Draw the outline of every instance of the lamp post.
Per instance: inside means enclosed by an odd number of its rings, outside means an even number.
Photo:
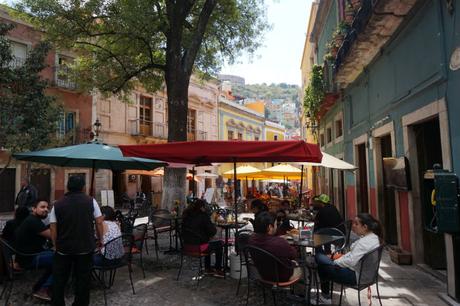
[[[99,118],[98,117],[93,125],[94,131],[94,136],[93,141],[98,141],[99,134],[101,130],[102,125],[100,121],[99,122]]]

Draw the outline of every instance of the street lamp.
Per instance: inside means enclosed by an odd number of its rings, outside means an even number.
[[[99,119],[98,117],[93,125],[94,129],[94,140],[97,141],[99,136],[99,132],[100,134],[102,124],[101,123],[99,120]]]

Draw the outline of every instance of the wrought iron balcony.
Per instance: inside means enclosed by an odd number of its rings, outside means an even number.
[[[167,139],[167,125],[163,123],[159,123],[141,119],[130,119],[128,125],[129,129],[129,133],[134,136],[139,136],[152,137],[164,139]]]
[[[72,90],[76,90],[77,88],[77,84],[73,81],[70,78],[70,70],[68,67],[62,66],[58,66],[53,68],[54,72],[54,82],[53,82],[55,86]]]

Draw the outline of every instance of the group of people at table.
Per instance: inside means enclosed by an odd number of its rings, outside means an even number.
[[[119,244],[111,244],[110,250],[104,250],[104,244],[122,235],[119,225],[115,220],[115,212],[111,207],[105,206],[100,208],[96,200],[84,194],[85,180],[79,176],[71,176],[68,181],[67,187],[68,191],[61,199],[55,202],[51,211],[47,201],[38,199],[29,205],[19,206],[16,210],[14,219],[7,222],[2,233],[2,238],[20,252],[26,254],[36,254],[32,256],[16,255],[14,269],[44,269],[44,273],[33,287],[34,296],[41,299],[51,301],[53,305],[65,305],[64,292],[71,270],[75,279],[75,305],[89,305],[89,295],[92,267],[115,262],[123,257],[124,251],[121,239]],[[380,245],[380,223],[369,214],[361,213],[353,220],[352,231],[360,237],[351,245],[350,251],[337,258],[333,258],[322,249],[317,249],[315,255],[320,279],[336,280],[346,284],[354,285],[357,281],[358,263],[363,256]],[[199,245],[202,250],[215,255],[215,265],[211,267],[211,255],[205,256],[205,274],[220,278],[224,278],[223,259],[224,242],[216,237],[217,228],[206,209],[206,201],[199,199],[190,204],[183,212],[181,230],[185,249],[189,245]],[[259,199],[254,199],[251,205],[255,216],[250,221],[253,232],[249,239],[249,244],[265,250],[287,263],[298,259],[299,253],[283,236],[293,228],[285,210],[281,209],[274,213],[268,211],[268,207]],[[345,231],[343,220],[335,206],[329,203],[329,197],[323,194],[313,198],[313,206],[315,213],[315,229],[333,227]],[[280,269],[279,276],[281,281],[287,281],[294,277],[299,277],[300,269]],[[321,282],[322,294],[318,300],[320,304],[330,303],[328,282]],[[255,264],[259,269],[270,269],[269,266]],[[311,301],[316,305],[316,299]]]
[[[101,209],[95,199],[84,194],[85,180],[80,176],[71,176],[68,180],[67,186],[68,192],[50,208],[46,200],[38,199],[27,204],[17,207],[14,219],[7,222],[2,232],[2,239],[17,251],[13,268],[18,271],[39,269],[45,271],[32,288],[34,297],[43,300],[50,301],[54,305],[65,305],[64,293],[71,271],[75,281],[75,299],[73,305],[90,305],[91,269],[95,266],[100,266],[106,264],[112,264],[120,261],[124,254],[124,250],[122,242],[110,244],[110,250],[104,250],[104,244],[121,235],[120,227],[115,220],[115,213],[113,208],[104,205]]]
[[[357,282],[359,270],[359,261],[363,256],[379,247],[381,243],[381,227],[379,222],[368,213],[359,213],[352,222],[352,231],[357,238],[351,245],[348,252],[344,254],[330,254],[330,248],[316,248],[314,254],[320,280],[330,280],[354,286]],[[278,267],[278,281],[287,282],[293,278],[299,278],[302,272],[301,267],[293,269],[289,268],[291,262],[299,259],[299,250],[290,244],[285,237],[293,228],[287,216],[287,212],[281,209],[276,212],[269,212],[267,207],[261,200],[257,199],[252,202],[252,208],[255,218],[251,220],[253,231],[249,239],[249,244],[267,251],[282,261],[286,263],[286,268]],[[197,200],[190,205],[184,212],[182,226],[196,233],[188,236],[185,231],[183,239],[186,244],[194,245],[201,244],[201,249],[216,254],[215,266],[211,267],[210,255],[205,258],[205,274],[223,278],[222,263],[222,251],[223,243],[221,239],[215,239],[216,227],[211,220],[205,209],[205,201]],[[313,207],[315,211],[315,230],[323,228],[336,228],[345,233],[345,223],[335,206],[329,203],[329,196],[322,194],[313,198]],[[311,304],[331,304],[330,295],[329,281],[321,281],[321,288],[322,294],[317,298],[311,298]],[[257,270],[273,268],[261,262],[257,263],[257,258],[253,258]]]

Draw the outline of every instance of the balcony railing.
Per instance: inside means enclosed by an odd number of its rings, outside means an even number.
[[[197,131],[188,131],[187,134],[187,139],[188,141],[203,140],[207,140],[207,132],[199,130],[195,130]]]
[[[75,90],[77,87],[76,83],[70,79],[69,74],[70,76],[70,70],[69,68],[64,66],[61,67],[57,66],[59,67],[54,67],[54,85],[58,87],[67,88],[65,89]]]
[[[141,119],[133,119],[129,121],[129,133],[134,136],[139,136],[152,137],[166,139],[167,137],[167,125],[163,123],[159,123],[145,120]]]
[[[13,58],[8,64],[9,67],[14,69],[22,67],[25,63],[26,62],[26,58],[17,57],[13,57]]]

